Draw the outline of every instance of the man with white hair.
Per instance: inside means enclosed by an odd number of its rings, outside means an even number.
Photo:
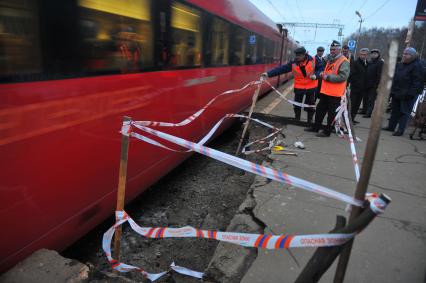
[[[345,95],[347,80],[350,73],[350,65],[348,60],[341,52],[341,44],[337,41],[333,41],[330,47],[330,54],[327,60],[326,66],[323,72],[320,73],[321,78],[323,79],[322,83],[315,118],[315,122],[313,126],[304,130],[308,132],[318,132],[322,126],[322,122],[326,114],[328,114],[327,121],[327,125],[323,131],[323,132],[317,134],[318,137],[329,137],[332,130],[332,123],[336,114],[336,108],[340,105],[341,97]]]
[[[403,50],[402,62],[397,65],[393,80],[391,91],[392,105],[391,116],[387,127],[383,128],[384,130],[394,132],[392,136],[401,136],[403,135],[413,107],[418,95],[422,92],[423,87],[422,74],[422,69],[416,50],[410,47]],[[398,129],[395,131],[397,125],[398,125]]]

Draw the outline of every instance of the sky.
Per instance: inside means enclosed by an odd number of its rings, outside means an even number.
[[[340,24],[344,25],[343,36],[346,37],[359,30],[359,17],[354,13],[358,10],[363,19],[362,28],[383,27],[400,27],[407,26],[410,20],[414,16],[417,0],[324,0],[320,1],[316,0],[249,0],[255,5],[265,14],[269,16],[275,23],[290,22],[315,23],[330,24]],[[289,34],[303,45],[312,54],[316,54],[316,47],[321,45],[327,48],[333,39],[338,39],[338,29],[318,29],[312,28],[298,27],[294,29],[289,27]]]

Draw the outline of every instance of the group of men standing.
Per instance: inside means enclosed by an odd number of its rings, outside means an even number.
[[[384,62],[378,49],[361,48],[357,60],[352,56],[347,45],[343,46],[337,41],[333,41],[330,46],[330,53],[327,58],[323,57],[324,47],[318,47],[316,56],[312,57],[308,54],[304,47],[300,47],[295,50],[295,60],[262,74],[262,77],[271,77],[290,72],[294,74],[294,84],[295,102],[315,106],[317,98],[319,101],[316,107],[304,107],[307,114],[307,120],[310,126],[305,131],[316,132],[318,137],[329,137],[332,131],[332,124],[336,114],[336,110],[340,105],[342,96],[346,95],[347,86],[350,85],[351,118],[355,125],[360,122],[356,121],[356,114],[363,114],[363,118],[370,118],[373,111]],[[406,48],[403,53],[402,62],[397,66],[391,91],[392,103],[392,111],[388,126],[384,130],[394,131],[394,136],[399,136],[403,134],[417,95],[421,92],[423,86],[416,51],[412,48]],[[295,120],[301,120],[301,106],[294,105]],[[327,113],[327,125],[323,128],[322,123]],[[363,102],[363,109],[359,108]]]
[[[324,48],[320,46],[317,50],[317,55],[313,57],[309,56],[304,47],[297,48],[295,51],[296,56],[295,60],[287,64],[280,66],[261,75],[264,77],[273,77],[283,73],[292,72],[294,76],[294,85],[295,101],[309,105],[315,105],[317,99],[319,99],[316,109],[309,107],[304,108],[308,116],[308,123],[312,126],[304,130],[311,132],[317,132],[317,136],[322,137],[329,137],[332,131],[332,125],[336,112],[337,107],[340,105],[341,97],[346,94],[346,88],[350,73],[350,64],[349,59],[342,54],[342,47],[339,42],[333,41],[330,46],[330,53],[327,58],[323,58]],[[300,121],[301,113],[301,107],[294,105],[295,119]],[[322,132],[319,132],[326,114],[327,114],[327,123]],[[315,112],[315,120],[313,118]],[[303,103],[303,96],[305,98]]]

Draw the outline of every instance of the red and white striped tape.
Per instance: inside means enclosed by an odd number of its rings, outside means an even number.
[[[176,266],[174,262],[170,265],[170,269],[166,271],[158,273],[150,273],[139,267],[119,262],[112,257],[111,248],[112,239],[116,228],[126,222],[128,222],[133,230],[140,235],[144,237],[153,239],[172,238],[190,238],[211,239],[230,243],[246,247],[269,249],[305,248],[314,247],[328,247],[341,245],[345,243],[355,236],[355,233],[347,234],[320,234],[300,235],[282,234],[284,235],[261,234],[216,231],[199,229],[189,226],[179,228],[159,227],[141,227],[124,211],[116,211],[116,222],[109,230],[104,233],[102,241],[102,247],[107,258],[113,269],[122,272],[136,271],[141,273],[151,281],[155,281],[172,270],[181,274],[197,278],[203,278],[204,272],[195,271],[185,267]],[[375,214],[379,214],[383,213],[388,204],[375,194],[369,194],[368,199],[370,203],[370,207]]]
[[[137,123],[143,126],[158,127],[156,126],[163,127],[177,127],[184,126],[189,124],[197,118],[211,105],[221,96],[233,94],[241,92],[251,87],[262,83],[262,81],[252,81],[247,84],[241,88],[240,89],[230,90],[224,92],[216,96],[207,103],[206,105],[196,112],[180,122],[176,123],[163,122],[153,121],[138,121]]]
[[[167,141],[188,149],[199,153],[241,169],[278,182],[284,183],[316,193],[326,197],[332,198],[353,205],[362,206],[362,202],[350,196],[308,181],[292,176],[280,171],[254,163],[213,149],[202,145],[202,143],[196,143],[159,131],[134,123],[132,123],[133,126],[145,132]],[[143,140],[152,144],[150,139],[145,137]],[[136,138],[140,138],[140,135],[136,135],[132,132],[132,136]]]
[[[127,221],[135,232],[144,237],[153,239],[172,238],[190,238],[211,239],[230,243],[246,247],[269,249],[308,248],[309,247],[327,247],[341,245],[353,238],[355,234],[323,234],[301,235],[291,235],[287,234],[281,235],[261,234],[257,234],[203,230],[187,226],[179,228],[157,227],[142,227],[138,225],[123,211],[116,211],[117,223],[103,234],[102,246],[107,258],[113,269],[121,272],[138,271],[152,281],[156,280],[167,273],[171,270],[179,273],[198,278],[203,278],[203,273],[179,266],[172,263],[170,270],[158,273],[149,273],[142,268],[126,264],[119,262],[112,257],[111,250],[111,242],[116,228]]]
[[[272,85],[269,81],[265,80],[264,80],[272,89],[275,93],[276,93],[283,99],[289,103],[296,106],[303,108],[316,108],[316,106],[315,104],[309,105],[311,104],[306,104],[298,102],[295,101],[287,98],[287,95],[285,95],[282,93]]]
[[[336,110],[336,115],[333,122],[335,126],[336,133],[341,137],[344,137],[344,133],[341,129],[340,127],[343,123],[343,118],[347,129],[349,142],[352,156],[352,158],[354,169],[356,180],[358,182],[360,177],[360,173],[357,155],[353,136],[352,135],[351,127],[348,114],[346,94],[342,96],[340,105]]]

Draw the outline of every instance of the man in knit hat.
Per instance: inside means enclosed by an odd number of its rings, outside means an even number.
[[[325,69],[319,74],[323,79],[319,97],[320,97],[315,118],[315,122],[313,126],[304,130],[308,132],[318,132],[322,126],[322,122],[326,114],[328,114],[327,121],[327,125],[323,132],[317,134],[318,137],[329,137],[332,130],[332,123],[336,114],[336,108],[340,105],[341,97],[345,95],[347,82],[350,72],[350,65],[348,60],[341,52],[341,44],[337,41],[333,41],[330,46],[330,52]]]
[[[402,62],[397,65],[394,76],[391,90],[392,104],[391,116],[387,127],[383,128],[384,130],[394,132],[392,136],[401,136],[403,135],[413,107],[418,95],[422,92],[423,88],[422,73],[422,69],[416,50],[410,47],[404,50],[402,58]],[[395,131],[397,125],[398,125],[398,129]]]

